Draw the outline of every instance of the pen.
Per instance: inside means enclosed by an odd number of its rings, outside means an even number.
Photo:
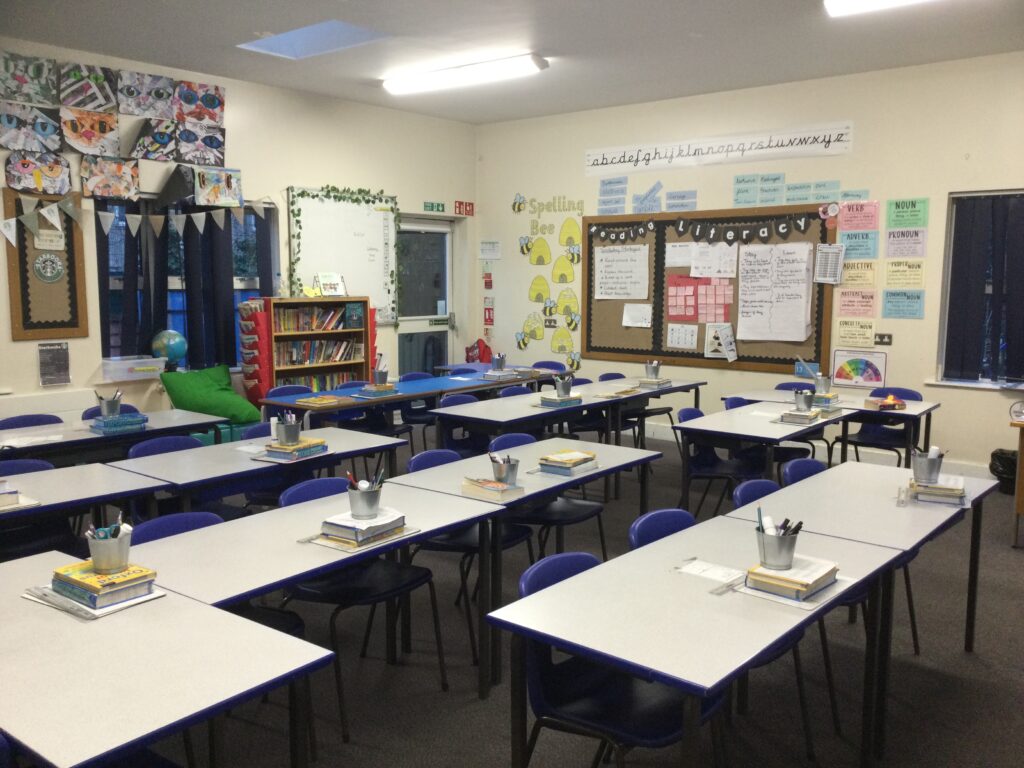
[[[760,505],[758,505],[757,510],[757,519],[758,525],[757,530],[760,532],[764,532],[762,512]]]
[[[788,535],[797,535],[802,528],[803,522],[799,521],[788,533]]]

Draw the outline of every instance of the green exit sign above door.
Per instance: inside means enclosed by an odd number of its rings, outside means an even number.
[[[442,202],[424,202],[423,207],[424,212],[445,212],[445,204]]]

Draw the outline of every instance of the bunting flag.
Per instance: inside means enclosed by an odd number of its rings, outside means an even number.
[[[244,225],[245,211],[244,207],[234,207],[230,209],[232,214],[240,225]]]
[[[165,224],[167,218],[163,215],[148,215],[147,217],[156,237],[160,237],[163,231]]]
[[[204,231],[207,216],[205,212],[198,213],[190,214],[189,215],[201,235]]]
[[[222,208],[208,212],[210,217],[219,229],[223,229],[225,221],[225,210]]]
[[[115,218],[115,214],[111,212],[99,211],[95,213],[100,222],[100,224],[104,234],[109,235],[111,227]]]
[[[248,204],[253,210],[260,218],[264,218],[264,203],[261,201],[253,201]]]
[[[185,226],[187,219],[187,214],[171,214],[169,217],[174,227],[179,235],[183,235]]]
[[[28,229],[35,235],[39,235],[39,229],[38,212],[35,211],[18,217],[26,227]]]
[[[17,246],[16,238],[17,226],[17,218],[11,218],[0,221],[0,230],[11,245]]]
[[[38,210],[57,230],[63,230],[61,219],[60,210],[55,202]]]
[[[65,197],[57,203],[58,208],[71,217],[76,222],[81,223],[81,213],[82,209],[74,205],[74,198],[70,195]]]
[[[142,215],[138,214],[125,214],[126,223],[130,232],[133,237],[137,235],[142,219]]]
[[[39,202],[39,198],[26,195],[20,195],[19,197],[21,201],[23,213],[28,214],[35,210]]]

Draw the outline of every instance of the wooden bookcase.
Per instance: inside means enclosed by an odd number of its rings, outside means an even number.
[[[372,318],[367,297],[300,297],[296,298],[267,298],[270,329],[270,362],[273,371],[272,386],[288,384],[304,384],[316,391],[332,389],[350,380],[368,380],[373,347]]]

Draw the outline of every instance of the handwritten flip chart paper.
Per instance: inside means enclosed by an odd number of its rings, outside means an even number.
[[[847,257],[844,261],[843,269],[842,282],[842,286],[866,286],[870,287],[875,286],[875,262],[868,260],[850,260],[847,252]]]
[[[924,288],[924,261],[920,259],[895,259],[886,261],[886,287],[891,288]]]
[[[805,341],[811,333],[811,303],[813,256],[813,244],[808,242],[786,244],[742,246],[739,255],[739,299],[737,333],[736,337],[742,340]]]
[[[842,319],[838,321],[836,343],[845,346],[865,348],[874,346],[875,320]]]
[[[672,242],[665,245],[665,268],[691,267],[693,261],[693,257],[699,243],[691,242]]]
[[[698,332],[698,325],[692,324],[687,324],[669,323],[667,327],[667,346],[671,348],[693,350],[697,348]]]
[[[875,317],[877,313],[876,306],[876,290],[848,289],[844,288],[839,291],[838,302],[838,315],[842,317]]]
[[[882,318],[907,319],[924,319],[924,290],[883,290]]]
[[[886,257],[891,258],[925,258],[927,251],[927,228],[900,228],[888,230],[886,238]]]
[[[839,236],[840,243],[845,246],[845,258],[850,259],[875,259],[878,255],[878,231],[854,231],[850,232],[840,231]]]
[[[818,244],[816,250],[814,282],[819,283],[838,284],[842,278],[845,248],[842,244]]]
[[[736,278],[737,246],[720,243],[711,244],[699,243],[693,255],[690,276],[698,277]]]
[[[697,287],[702,284],[709,284],[711,279],[701,279],[680,275],[668,275],[666,281],[666,293],[667,313],[669,321],[691,321],[695,322],[698,320]]]
[[[647,300],[649,291],[649,247],[645,245],[618,245],[595,248],[595,299],[626,299]]]
[[[892,229],[926,227],[928,222],[929,198],[917,198],[914,199],[887,200],[887,228]]]
[[[840,205],[839,222],[839,228],[844,231],[867,230],[877,230],[879,225],[879,204],[876,200],[867,202],[845,202]]]
[[[622,326],[627,327],[652,328],[652,323],[653,313],[652,304],[647,303],[645,304],[623,304]]]

